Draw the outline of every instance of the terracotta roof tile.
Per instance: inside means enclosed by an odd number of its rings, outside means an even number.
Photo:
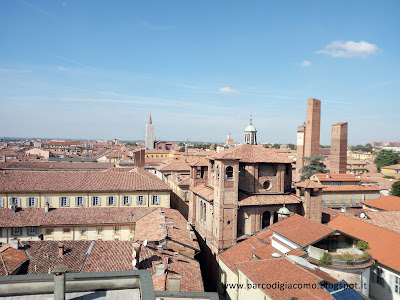
[[[335,230],[325,225],[320,224],[305,218],[296,214],[295,214],[279,222],[273,224],[269,226],[269,229],[301,246],[301,247],[305,247],[313,243],[334,232]],[[307,228],[307,230],[304,229]]]
[[[246,262],[237,263],[238,269],[244,273],[253,283],[257,284],[268,283],[272,284],[276,282],[283,283],[312,284],[316,284],[323,279],[314,273],[310,272],[289,260],[288,258],[283,257],[281,258],[273,258],[269,259]],[[329,292],[323,289],[306,289],[270,289],[264,288],[263,290],[267,295],[273,299],[289,299],[293,298],[300,299],[332,299]]]
[[[296,195],[292,194],[279,194],[273,195],[275,194],[263,195],[248,195],[244,193],[240,192],[239,193],[239,200],[238,205],[241,206],[256,206],[261,205],[284,204],[296,204],[301,202],[301,201]]]
[[[238,274],[237,268],[235,264],[240,262],[249,261],[256,259],[258,259],[253,256],[255,255],[260,258],[272,257],[272,253],[278,252],[276,249],[272,248],[270,238],[272,235],[272,230],[266,229],[239,243],[227,249],[218,255],[218,259],[225,263],[229,269],[231,269],[234,273]],[[257,250],[262,248],[262,251]]]
[[[191,292],[203,292],[204,290],[199,263],[195,260],[179,254],[175,255],[169,251],[159,249],[156,247],[149,244],[147,247],[142,247],[140,253],[139,261],[140,261],[139,267],[149,269],[152,275],[154,290],[168,290],[168,277],[172,276],[181,275],[181,280],[180,291]],[[155,270],[155,265],[161,263],[165,264],[165,274],[157,277]]]
[[[187,221],[178,210],[167,208],[158,208],[136,222],[135,235],[135,240],[145,241],[143,240],[154,241],[161,241],[165,238],[172,240],[196,250],[200,250],[200,248],[197,239],[190,240],[190,230],[187,230]],[[163,227],[159,224],[172,221],[173,225],[172,227]]]
[[[5,192],[61,192],[84,191],[124,191],[147,190],[170,190],[169,186],[161,180],[148,172],[143,170],[134,172],[107,172],[73,171],[64,172],[60,171],[50,171],[46,172],[36,171],[29,172],[25,171],[0,173],[0,191]]]
[[[192,192],[209,201],[213,201],[214,199],[214,190],[204,185],[198,185],[192,188],[191,187]]]
[[[332,174],[318,173],[313,175],[313,176],[317,177],[319,181],[360,181],[354,175],[350,174]],[[328,176],[330,177],[327,177]]]
[[[156,169],[162,172],[174,171],[177,172],[190,172],[191,169],[189,165],[183,161],[177,160],[179,161],[174,161],[168,164],[156,167]]]
[[[76,170],[103,170],[114,167],[113,163],[88,162],[44,162],[38,161],[40,162],[32,161],[12,161],[8,162],[0,162],[0,169],[23,170],[61,170],[65,171]]]
[[[368,242],[369,246],[368,252],[372,255],[372,257],[380,263],[394,269],[395,270],[400,271],[400,253],[398,250],[400,247],[400,234],[368,223],[345,216],[339,215],[328,223],[330,227],[335,228],[349,235]]]
[[[31,208],[18,209],[16,213],[12,213],[10,208],[0,208],[0,227],[15,227],[36,226],[40,226],[43,222],[44,216],[45,218],[45,213],[44,209],[37,208],[33,208],[29,207]]]
[[[311,180],[306,180],[295,184],[296,187],[309,188],[322,188],[323,186],[323,185]]]
[[[344,185],[342,186],[327,186],[323,187],[323,192],[333,192],[352,191],[379,191],[382,190],[375,185],[370,186],[368,185],[353,185],[355,186],[348,185]]]
[[[368,200],[362,202],[363,204],[374,208],[390,211],[400,211],[400,197],[392,196],[384,196],[386,197],[382,197]]]
[[[294,161],[286,157],[286,155],[281,154],[277,153],[275,149],[273,150],[265,147],[261,145],[238,145],[240,146],[233,147],[227,150],[221,152],[210,157],[210,159],[236,159],[242,162],[255,163],[255,162],[276,163],[291,163]]]
[[[5,246],[0,247],[0,275],[10,275],[17,271],[24,263],[28,261],[28,257],[27,256],[23,250],[17,249],[12,248],[9,244],[3,245]]]

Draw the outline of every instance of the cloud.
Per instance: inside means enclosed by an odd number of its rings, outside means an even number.
[[[237,90],[233,89],[230,87],[222,87],[224,88],[220,88],[219,91],[219,92],[229,94],[239,94],[241,93]]]
[[[358,42],[352,41],[333,41],[324,48],[316,52],[318,54],[325,54],[334,57],[347,57],[345,58],[354,57],[366,57],[377,52],[379,48],[374,44],[363,41]]]
[[[64,72],[62,71],[68,71],[66,70],[68,69],[63,66],[58,66],[57,70],[58,68],[58,71]]]
[[[82,66],[82,67],[90,69],[96,71],[96,69],[87,65],[81,63],[67,58],[61,56],[57,56],[57,54],[55,57],[62,59],[71,63],[75,63],[74,64]]]
[[[301,62],[300,65],[300,66],[305,67],[311,67],[312,65],[311,61],[305,60]]]
[[[139,20],[138,23],[144,27],[150,30],[155,31],[165,31],[170,30],[175,28],[174,26],[164,25],[158,25],[147,22],[148,21]]]

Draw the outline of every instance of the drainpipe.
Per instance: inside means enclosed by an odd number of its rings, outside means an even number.
[[[55,266],[52,272],[54,275],[54,300],[65,300],[66,285],[65,284],[65,274],[67,270],[67,266]]]

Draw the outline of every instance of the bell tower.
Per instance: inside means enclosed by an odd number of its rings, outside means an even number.
[[[237,239],[237,224],[238,194],[239,172],[239,159],[216,159],[214,167],[215,175],[213,179],[214,191],[213,234],[212,232],[213,238],[212,249],[213,253],[217,253],[218,251],[226,248],[236,243]]]
[[[244,144],[256,145],[257,143],[256,135],[257,131],[255,127],[254,127],[252,123],[252,119],[250,119],[250,123],[246,128],[244,132]]]

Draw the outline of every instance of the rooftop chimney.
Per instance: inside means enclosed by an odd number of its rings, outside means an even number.
[[[156,266],[155,264],[156,273],[156,277],[158,277],[165,274],[165,265],[163,264],[157,264]]]
[[[160,211],[158,217],[158,219],[164,218],[165,216],[165,212],[164,211]]]
[[[168,276],[168,285],[167,289],[168,291],[172,291],[179,292],[180,291],[181,281],[182,276]]]
[[[19,240],[16,238],[11,238],[9,242],[11,247],[15,249],[18,249],[19,247]]]
[[[341,213],[346,213],[346,207],[342,207],[341,209]]]
[[[58,246],[58,255],[59,257],[63,257],[64,253],[64,245],[63,243],[59,243]]]
[[[2,162],[6,162],[6,155],[4,151],[3,150],[2,158]]]
[[[17,205],[16,204],[12,204],[10,207],[12,213],[16,213],[17,207]]]

